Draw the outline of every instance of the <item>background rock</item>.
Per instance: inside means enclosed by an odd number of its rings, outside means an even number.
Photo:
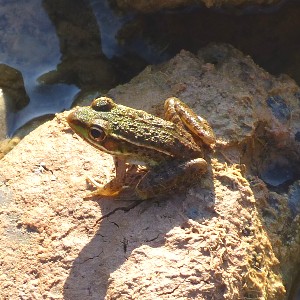
[[[180,7],[184,7],[194,5],[199,5],[199,2],[203,3],[207,7],[233,6],[250,5],[262,5],[267,4],[265,5],[275,4],[280,1],[274,0],[275,1],[267,0],[204,0],[200,1],[190,0],[178,0],[174,1],[167,0],[161,1],[163,0],[149,0],[151,1],[143,0],[136,0],[132,1],[122,0],[110,0],[113,4],[118,6],[118,8],[128,10],[135,10],[140,12],[147,13],[161,10],[162,9],[172,9]]]
[[[6,104],[4,96],[3,91],[4,90],[0,89],[0,123],[1,121],[0,128],[0,140],[2,140],[6,138],[7,133],[6,116]]]
[[[26,92],[22,75],[20,71],[5,64],[0,64],[0,87],[3,91],[4,97],[5,95],[6,106],[13,111],[17,111],[25,107],[29,102],[29,98]]]
[[[9,117],[12,113],[20,110],[26,106],[29,102],[29,98],[25,90],[23,78],[21,72],[5,64],[0,64],[0,159],[16,145],[19,141],[21,137],[8,138],[8,121]]]

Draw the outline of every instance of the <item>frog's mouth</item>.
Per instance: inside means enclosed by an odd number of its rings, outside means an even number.
[[[80,118],[77,111],[74,111],[70,113],[67,118],[67,121],[69,125],[73,130],[74,132],[80,136],[85,139],[87,139],[87,127],[86,122]]]
[[[67,118],[67,122],[74,132],[87,142],[96,148],[113,155],[115,154],[118,147],[119,142],[114,142],[112,138],[112,140],[106,138],[105,127],[107,124],[107,122],[103,120],[98,120],[95,125],[88,121],[95,118],[95,116],[91,115],[90,110],[87,110],[84,108],[73,111],[69,114]],[[102,135],[98,135],[98,132],[102,132]]]

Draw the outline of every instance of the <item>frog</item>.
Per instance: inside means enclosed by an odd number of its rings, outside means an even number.
[[[176,97],[171,97],[165,100],[164,107],[164,119],[147,112],[116,103],[113,99],[106,96],[102,96],[93,100],[90,106],[76,107],[67,117],[67,121],[72,130],[84,140],[96,148],[113,156],[115,167],[115,177],[106,184],[100,184],[91,177],[87,178],[97,189],[90,195],[119,200],[143,200],[150,199],[173,192],[198,181],[208,171],[208,164],[204,157],[204,149],[212,150],[216,141],[214,132],[207,120],[199,116],[186,104]],[[144,170],[141,175],[132,186],[125,183],[130,166],[143,166]]]

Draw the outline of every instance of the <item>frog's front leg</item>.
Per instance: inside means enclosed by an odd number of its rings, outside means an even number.
[[[207,171],[207,162],[202,158],[198,158],[187,161],[182,161],[174,160],[155,167],[149,170],[142,178],[135,188],[135,192],[138,199],[143,200],[161,195],[169,192],[181,186],[189,185],[196,182],[201,179],[199,177]]]
[[[88,179],[93,185],[97,187],[97,190],[91,193],[91,195],[105,196],[112,197],[117,196],[123,188],[124,183],[126,174],[126,160],[119,157],[114,157],[115,170],[116,176],[111,181],[104,185],[102,185],[97,182],[93,179],[92,178],[88,178]]]

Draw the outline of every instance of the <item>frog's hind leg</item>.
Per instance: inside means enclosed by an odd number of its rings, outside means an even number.
[[[174,123],[187,128],[191,132],[195,135],[200,138],[203,143],[211,148],[215,143],[216,139],[214,133],[207,120],[199,116],[188,106],[179,99],[175,97],[171,97],[166,100],[164,105],[165,111],[165,118],[170,121]]]
[[[204,174],[207,170],[207,162],[202,158],[197,158],[189,161],[181,161],[175,160],[162,165],[160,165],[150,170],[145,174],[137,185],[135,191],[137,198],[143,200],[156,197],[170,192],[181,187],[187,186],[200,180],[202,174]]]

